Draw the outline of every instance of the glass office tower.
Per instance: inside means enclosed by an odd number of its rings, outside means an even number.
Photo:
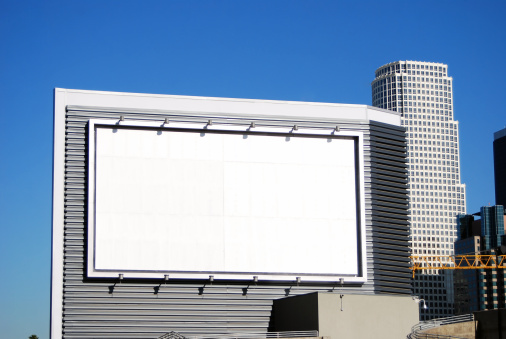
[[[453,244],[456,239],[457,214],[465,214],[465,185],[461,184],[458,122],[454,120],[453,107],[453,79],[448,74],[448,66],[442,63],[411,61],[396,61],[380,67],[376,70],[372,88],[373,106],[399,112],[402,116],[402,123],[406,129],[408,145],[408,154],[411,238],[412,254],[429,256],[448,255],[454,254]],[[413,293],[426,300],[428,306],[427,310],[421,309],[421,320],[453,315],[453,281],[451,271],[427,270],[417,274],[413,282]]]

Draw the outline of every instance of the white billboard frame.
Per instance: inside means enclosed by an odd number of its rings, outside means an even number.
[[[260,127],[252,128],[246,124],[228,125],[193,123],[171,123],[167,125],[163,122],[127,121],[116,121],[91,119],[88,124],[88,225],[87,276],[91,278],[114,278],[120,275],[129,278],[137,278],[158,279],[163,278],[167,275],[172,279],[208,279],[212,275],[214,279],[233,280],[250,280],[254,277],[259,280],[270,281],[291,281],[297,278],[304,281],[339,282],[367,282],[365,234],[364,170],[363,147],[363,134],[359,132],[342,132],[331,129],[303,129],[291,127],[278,127],[274,128]],[[329,274],[320,274],[300,272],[283,272],[279,273],[255,271],[232,272],[207,270],[185,271],[176,271],[168,269],[153,269],[149,270],[118,268],[101,268],[97,266],[97,249],[96,200],[97,196],[96,147],[96,128],[105,128],[112,129],[116,128],[120,129],[169,131],[176,131],[188,133],[203,133],[210,132],[220,134],[232,133],[237,134],[284,136],[344,139],[354,140],[354,162],[355,180],[356,234],[355,243],[350,247],[350,251],[355,251],[356,271],[349,273],[336,272]]]

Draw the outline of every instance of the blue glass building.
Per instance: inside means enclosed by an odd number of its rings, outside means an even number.
[[[504,207],[501,205],[497,205],[495,206],[487,206],[481,207],[480,211],[481,219],[481,234],[483,238],[484,244],[484,250],[490,250],[499,247],[503,244],[504,234]]]

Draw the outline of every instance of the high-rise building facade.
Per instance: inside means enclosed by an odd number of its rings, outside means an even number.
[[[493,151],[494,149],[494,164],[495,186],[495,195],[496,205],[501,205],[506,206],[506,128],[494,133]]]
[[[454,314],[457,315],[469,314],[480,310],[480,291],[479,287],[480,275],[483,270],[469,269],[463,269],[454,271]],[[483,240],[481,236],[481,220],[475,220],[474,215],[460,215],[458,218],[458,235],[455,244],[455,254],[469,255],[473,253],[477,255],[481,253]]]
[[[377,107],[400,112],[402,116],[402,124],[406,129],[408,145],[407,152],[409,175],[409,217],[411,228],[410,240],[413,255],[435,256],[440,255],[452,255],[454,251],[453,245],[456,238],[457,214],[465,214],[465,185],[461,184],[458,122],[454,120],[453,109],[453,79],[448,74],[448,66],[442,63],[411,61],[397,61],[382,66],[376,70],[372,88],[372,104]],[[421,321],[453,314],[453,284],[451,271],[427,270],[415,276],[413,283],[413,293],[425,299],[429,308],[421,311]]]
[[[506,286],[505,273],[504,269],[464,269],[455,271],[454,281],[455,295],[455,315],[471,313],[475,311],[504,308],[506,304],[505,290]],[[500,205],[481,207],[480,212],[472,215],[459,215],[458,238],[455,244],[455,254],[484,254],[501,255],[505,254],[499,248],[506,243],[505,232],[505,222],[504,207]],[[476,215],[481,219],[475,219]]]

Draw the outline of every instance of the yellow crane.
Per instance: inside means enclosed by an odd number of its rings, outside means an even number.
[[[463,254],[465,255],[432,256],[414,255],[410,256],[411,262],[411,269],[414,277],[417,270],[426,270],[435,269],[435,270],[444,269],[502,269],[506,268],[506,256],[493,254]]]

